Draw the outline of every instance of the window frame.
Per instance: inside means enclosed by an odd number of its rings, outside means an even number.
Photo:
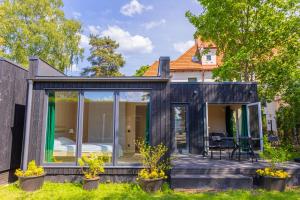
[[[64,89],[48,89],[50,90],[45,90],[44,101],[43,126],[43,133],[41,145],[42,148],[41,153],[41,162],[43,166],[63,166],[61,167],[72,166],[70,167],[78,166],[78,156],[77,158],[79,151],[78,147],[79,133],[79,127],[80,129],[79,123],[80,103],[80,90]],[[77,99],[78,100],[77,104],[77,108],[76,127],[77,131],[76,138],[76,147],[75,158],[75,162],[55,163],[53,163],[45,162],[45,150],[46,138],[47,130],[48,112],[49,92],[57,92],[55,91],[64,92],[70,92],[70,91],[79,93],[78,94]]]
[[[84,104],[84,92],[88,91],[97,92],[113,92],[113,152],[112,163],[108,165],[105,165],[105,167],[110,168],[121,168],[132,167],[139,168],[143,166],[135,164],[137,163],[132,164],[128,163],[128,165],[117,165],[117,145],[116,141],[118,140],[119,128],[119,121],[120,119],[119,114],[120,92],[147,92],[149,93],[150,115],[149,119],[150,145],[152,142],[152,99],[153,94],[152,89],[146,88],[141,88],[135,89],[125,88],[123,89],[117,88],[116,89],[112,88],[103,89],[95,88],[77,89],[61,88],[45,89],[44,99],[43,118],[43,127],[41,145],[41,155],[40,157],[42,166],[49,167],[79,167],[78,160],[81,156],[83,131],[83,126]],[[49,96],[48,96],[51,91],[55,92],[56,91],[60,91],[60,92],[64,91],[68,92],[72,91],[78,93],[77,118],[77,124],[76,129],[77,127],[76,140],[76,154],[75,152],[76,160],[74,163],[69,162],[63,163],[49,163],[44,161],[45,155],[45,148],[47,128],[48,106],[48,100]]]
[[[206,57],[206,61],[210,61],[211,63],[212,59],[212,55],[211,54],[207,54]],[[209,58],[209,59],[208,60],[208,58]]]
[[[193,83],[198,82],[198,81],[197,77],[188,77],[188,81],[189,83]]]

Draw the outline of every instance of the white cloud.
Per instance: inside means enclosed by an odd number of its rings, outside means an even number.
[[[183,53],[187,50],[194,45],[195,45],[195,41],[191,40],[184,42],[182,42],[174,43],[173,46],[175,50],[181,53]]]
[[[100,33],[100,31],[101,27],[99,26],[89,25],[88,28],[89,32],[94,35],[99,35]]]
[[[73,11],[72,14],[75,19],[78,19],[83,15],[79,12]]]
[[[140,14],[144,11],[153,9],[153,6],[149,5],[150,6],[146,6],[138,2],[140,1],[136,0],[132,0],[127,4],[125,4],[125,5],[121,7],[120,11],[123,15],[128,16],[132,16],[136,14]]]
[[[79,46],[82,48],[88,48],[89,46],[89,37],[83,34],[80,34],[80,38],[81,37]]]
[[[154,48],[151,40],[147,37],[146,37],[139,35],[132,35],[127,31],[124,30],[117,26],[109,26],[107,29],[101,32],[101,36],[108,36],[119,43],[119,46],[118,51],[122,53],[151,53],[153,49]]]
[[[164,19],[162,19],[158,21],[151,21],[144,24],[142,25],[148,30],[161,25],[166,23],[166,20]]]

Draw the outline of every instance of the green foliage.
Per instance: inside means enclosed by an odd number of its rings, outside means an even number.
[[[138,175],[139,178],[147,179],[166,178],[165,171],[169,169],[170,169],[170,167],[169,160],[164,160],[163,158],[168,150],[166,146],[162,144],[160,144],[156,146],[151,146],[144,141],[137,141],[137,145],[141,155],[144,169],[141,170]]]
[[[106,76],[122,76],[122,75],[119,71],[120,68],[124,66],[125,62],[124,59],[121,54],[116,53],[115,51],[119,46],[119,44],[115,41],[108,37],[101,37],[93,35],[90,35],[90,40],[89,44],[91,45],[90,51],[91,55],[88,59],[92,66],[83,69],[82,75],[87,76],[97,77]]]
[[[144,73],[151,67],[149,65],[146,65],[142,66],[137,70],[136,71],[134,75],[134,76],[138,76],[139,77],[144,75]]]
[[[295,80],[299,80],[299,54],[300,50],[299,35],[299,7],[300,5],[298,0],[271,0],[267,1],[261,0],[239,0],[235,1],[229,0],[198,0],[203,8],[203,12],[199,15],[194,15],[190,12],[186,13],[187,18],[196,28],[195,37],[201,36],[205,40],[209,40],[215,43],[218,47],[218,53],[223,54],[223,62],[222,66],[214,71],[214,76],[220,80],[235,81],[257,81],[260,87],[259,90],[263,98],[271,101],[275,95],[282,95],[288,90]]]
[[[264,145],[264,149],[262,153],[259,155],[264,159],[265,159],[271,163],[271,168],[272,170],[276,169],[276,165],[283,162],[287,161],[289,158],[289,149],[284,147],[275,147],[271,145],[272,144],[268,142],[268,138],[265,134],[263,139]]]
[[[223,199],[238,200],[250,200],[254,199],[265,200],[283,200],[281,199],[295,200],[299,199],[300,193],[300,188],[288,189],[284,192],[280,192],[260,190],[233,190],[209,192],[183,192],[173,191],[164,186],[162,192],[150,193],[144,192],[141,188],[134,184],[100,184],[98,189],[91,191],[86,191],[82,189],[81,185],[69,183],[57,183],[45,182],[43,188],[37,192],[25,192],[18,188],[17,184],[13,184],[6,186],[0,186],[0,200],[15,200],[19,199],[34,200],[39,199],[48,200],[57,200],[66,199],[79,200],[84,199],[89,200],[108,199],[115,200],[120,200],[124,199],[129,200],[156,200],[160,199],[169,200],[193,200],[197,199],[202,200],[219,200]]]
[[[79,48],[81,25],[78,21],[70,19],[66,19],[62,10],[63,4],[62,0],[4,0],[0,5],[0,21],[1,25],[0,32],[0,56],[2,56],[12,60],[24,66],[28,66],[28,56],[37,56],[45,60],[50,64],[63,71],[66,68],[70,67],[73,63],[77,63],[82,57],[83,49]]]
[[[277,116],[277,122],[279,130],[279,135],[286,140],[289,140],[290,143],[294,143],[298,142],[298,145],[300,142],[300,135],[299,130],[297,134],[295,128],[295,127],[300,125],[300,78],[291,83],[289,87],[286,91],[284,96],[282,98],[283,103],[276,114]],[[298,137],[298,141],[297,140],[295,137]]]
[[[23,171],[24,170],[18,169],[16,170],[15,175],[19,177],[27,177],[36,176],[40,176],[44,174],[44,170],[42,166],[37,166],[34,160],[33,160],[28,163],[28,165],[27,170]]]
[[[94,154],[90,154],[87,156],[82,156],[82,158],[79,158],[78,161],[79,165],[82,167],[82,171],[85,177],[85,178],[90,179],[96,178],[97,177],[99,173],[104,173],[104,163],[108,161],[108,157],[103,155]]]

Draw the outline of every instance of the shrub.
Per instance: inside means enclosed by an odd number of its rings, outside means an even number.
[[[274,169],[275,169],[277,164],[281,163],[288,160],[289,156],[289,149],[284,147],[273,147],[269,141],[268,143],[268,137],[265,135],[263,139],[264,144],[264,148],[263,152],[259,155],[263,158],[271,163],[271,168]]]
[[[99,173],[104,173],[104,163],[108,161],[108,157],[106,156],[95,154],[90,154],[87,156],[82,156],[82,158],[78,159],[78,162],[81,167],[83,173],[86,179],[92,179],[97,177]]]
[[[163,160],[163,156],[166,154],[167,150],[168,150],[166,146],[162,144],[160,144],[156,146],[149,146],[151,145],[145,143],[145,141],[137,141],[137,144],[141,154],[143,166],[144,168],[138,174],[138,178],[145,179],[147,179],[167,178],[167,177],[165,173],[166,170],[170,169],[169,160]]]
[[[28,163],[28,165],[27,170],[23,171],[24,170],[18,169],[16,170],[15,175],[19,177],[25,177],[36,176],[40,176],[44,174],[44,170],[42,166],[37,166],[34,160],[33,160]]]
[[[269,168],[259,169],[256,172],[257,174],[261,176],[269,176],[273,177],[286,178],[289,176],[287,172],[285,172],[282,170],[278,170],[278,164],[288,160],[289,156],[289,149],[284,147],[273,147],[268,141],[268,137],[265,135],[263,139],[264,143],[264,149],[260,156],[271,163]]]

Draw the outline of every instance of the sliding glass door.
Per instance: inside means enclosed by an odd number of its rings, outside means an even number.
[[[172,122],[174,134],[175,141],[174,152],[180,154],[188,154],[189,152],[189,137],[187,123],[187,110],[188,106],[186,105],[176,105],[172,106],[172,114],[173,122]]]

